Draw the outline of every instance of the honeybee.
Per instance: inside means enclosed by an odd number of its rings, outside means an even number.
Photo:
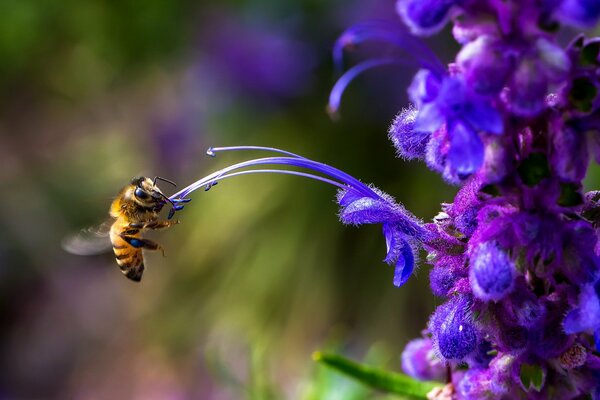
[[[118,265],[125,276],[138,283],[141,279],[145,268],[143,254],[143,250],[161,250],[164,257],[164,251],[158,243],[142,237],[142,233],[147,230],[164,229],[179,223],[179,221],[159,220],[159,214],[165,204],[170,203],[175,211],[176,205],[156,186],[156,181],[160,180],[175,185],[172,181],[157,176],[153,180],[147,177],[135,177],[123,188],[112,202],[109,211],[110,219],[103,224],[96,228],[89,228],[83,231],[79,235],[69,238],[63,242],[63,248],[72,253],[80,255],[87,255],[96,254],[112,247]]]

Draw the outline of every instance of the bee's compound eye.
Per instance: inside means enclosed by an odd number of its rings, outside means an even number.
[[[139,188],[136,188],[134,193],[137,198],[142,199],[146,199],[149,197],[148,193],[143,190],[144,189],[137,187]]]

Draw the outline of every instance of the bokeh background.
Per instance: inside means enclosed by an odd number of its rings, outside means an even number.
[[[391,194],[422,219],[430,220],[455,191],[421,164],[398,160],[385,134],[392,118],[406,103],[405,90],[414,71],[393,67],[376,69],[353,82],[344,98],[339,120],[331,121],[324,108],[336,77],[330,51],[337,36],[351,24],[379,17],[399,22],[394,13],[394,1],[243,0],[222,2],[98,0],[81,1],[1,0],[0,5],[0,179],[3,200],[0,219],[0,399],[355,399],[384,397],[318,366],[311,359],[312,351],[327,349],[399,371],[399,356],[407,340],[420,334],[436,301],[428,289],[428,267],[424,264],[401,290],[392,286],[393,269],[382,262],[386,247],[379,226],[346,227],[337,222],[334,189],[320,183],[287,176],[251,176],[225,181],[209,192],[196,192],[190,205],[179,214],[182,224],[152,236],[166,248],[166,256],[146,254],[147,270],[140,285],[123,278],[110,254],[82,258],[62,251],[62,238],[105,219],[112,196],[134,175],[165,176],[184,186],[224,165],[255,155],[242,153],[205,157],[205,149],[212,145],[263,145],[283,148],[335,166]],[[447,31],[430,44],[446,63],[457,48]],[[392,49],[372,44],[347,56],[347,66],[368,54],[387,54]]]

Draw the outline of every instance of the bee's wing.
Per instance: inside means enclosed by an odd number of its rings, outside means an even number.
[[[112,220],[108,220],[99,225],[90,227],[82,230],[78,233],[65,237],[62,242],[62,248],[66,251],[73,254],[86,256],[98,254],[106,252],[112,248],[111,243],[109,238],[109,234],[112,223]]]

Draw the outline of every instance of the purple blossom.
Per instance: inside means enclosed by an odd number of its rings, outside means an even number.
[[[459,77],[437,77],[429,70],[420,70],[415,76],[409,90],[409,96],[419,110],[414,126],[416,131],[433,133],[445,124],[449,142],[447,161],[453,171],[460,177],[466,177],[479,169],[483,163],[484,147],[478,132],[486,132],[494,134],[501,134],[503,130],[503,122],[499,113],[490,105],[486,99],[479,98],[468,90],[463,79]]]
[[[470,259],[470,280],[473,288],[473,292],[476,297],[485,301],[497,301],[501,299],[512,290],[516,273],[514,264],[505,251],[501,250],[494,242],[487,242],[479,244],[472,253]]]
[[[412,68],[415,74],[408,91],[410,102],[399,113],[387,133],[401,158],[422,160],[451,183],[462,185],[453,202],[445,205],[431,223],[424,224],[389,195],[333,167],[282,150],[247,146],[211,149],[211,154],[227,150],[266,150],[280,154],[233,164],[198,181],[172,196],[173,212],[182,209],[189,193],[201,187],[208,189],[225,179],[246,174],[275,173],[307,177],[338,187],[339,220],[349,225],[380,224],[386,243],[385,262],[395,266],[393,285],[402,286],[412,274],[420,248],[424,249],[432,268],[429,276],[432,292],[445,300],[431,315],[425,337],[411,341],[402,355],[403,370],[418,379],[443,379],[440,365],[446,365],[450,383],[459,399],[500,398],[575,398],[587,393],[600,399],[600,358],[595,353],[600,347],[600,193],[582,193],[582,183],[590,156],[600,161],[600,39],[575,38],[566,50],[557,43],[556,22],[578,27],[594,25],[600,18],[600,2],[589,0],[555,0],[543,1],[399,0],[395,8],[411,33],[428,36],[453,22],[453,34],[462,47],[454,62],[445,67],[425,45],[404,30],[386,22],[363,23],[345,31],[334,45],[334,63],[340,67],[346,49],[371,41],[387,42],[402,54],[364,60],[343,73],[330,92],[329,111],[338,112],[343,92],[359,74],[384,64]]]
[[[362,182],[338,169],[283,150],[257,146],[237,146],[233,147],[209,148],[207,155],[215,156],[219,152],[248,150],[265,151],[282,154],[284,156],[257,158],[231,165],[202,178],[169,197],[174,204],[169,219],[177,211],[183,209],[184,203],[191,201],[186,197],[196,190],[202,188],[209,190],[224,179],[248,174],[271,173],[294,175],[317,180],[338,187],[337,201],[340,206],[339,216],[342,223],[351,225],[374,224],[381,224],[387,248],[385,262],[395,266],[393,282],[395,286],[402,286],[412,274],[416,261],[416,254],[421,244],[429,235],[422,223],[389,195]],[[261,166],[278,166],[279,168],[262,169]],[[291,168],[307,169],[309,172],[299,171]]]
[[[404,109],[396,116],[389,129],[389,137],[397,151],[399,156],[408,160],[415,159],[421,159],[425,157],[426,148],[431,135],[427,132],[421,132],[414,129],[415,122],[418,114],[418,110],[412,106],[407,107],[409,108]]]
[[[538,392],[537,398],[559,397],[572,398],[584,393],[600,393],[600,364],[590,362],[590,338],[600,345],[600,245],[598,239],[600,212],[597,193],[583,194],[581,188],[591,154],[600,161],[600,100],[598,96],[600,65],[598,39],[577,38],[566,50],[557,44],[556,35],[547,29],[556,21],[574,26],[593,26],[600,18],[600,3],[585,0],[536,2],[466,1],[397,1],[397,12],[413,34],[428,35],[438,31],[451,20],[454,24],[453,33],[463,48],[446,71],[435,70],[421,64],[407,92],[413,105],[402,110],[390,128],[390,138],[402,158],[424,159],[427,165],[452,183],[464,184],[452,204],[444,205],[443,210],[427,227],[433,235],[423,243],[431,265],[430,282],[433,293],[447,300],[431,316],[428,327],[437,355],[449,364],[458,398],[520,398]],[[457,367],[462,363],[469,368],[464,373]]]
[[[429,35],[438,32],[448,22],[452,8],[459,2],[455,0],[397,0],[397,11],[405,23],[413,33],[423,35]]]
[[[440,380],[445,376],[446,368],[439,358],[436,357],[431,339],[427,338],[419,338],[409,342],[405,348],[401,356],[402,368],[405,373],[419,380]]]
[[[578,27],[592,27],[597,23],[600,18],[600,3],[594,0],[562,0],[554,15],[559,20],[564,23]]]
[[[429,329],[432,333],[434,345],[440,356],[447,360],[460,360],[464,358],[475,350],[477,345],[478,339],[471,311],[472,303],[468,296],[458,295],[453,297],[446,303],[439,307],[432,316],[429,322]]]

